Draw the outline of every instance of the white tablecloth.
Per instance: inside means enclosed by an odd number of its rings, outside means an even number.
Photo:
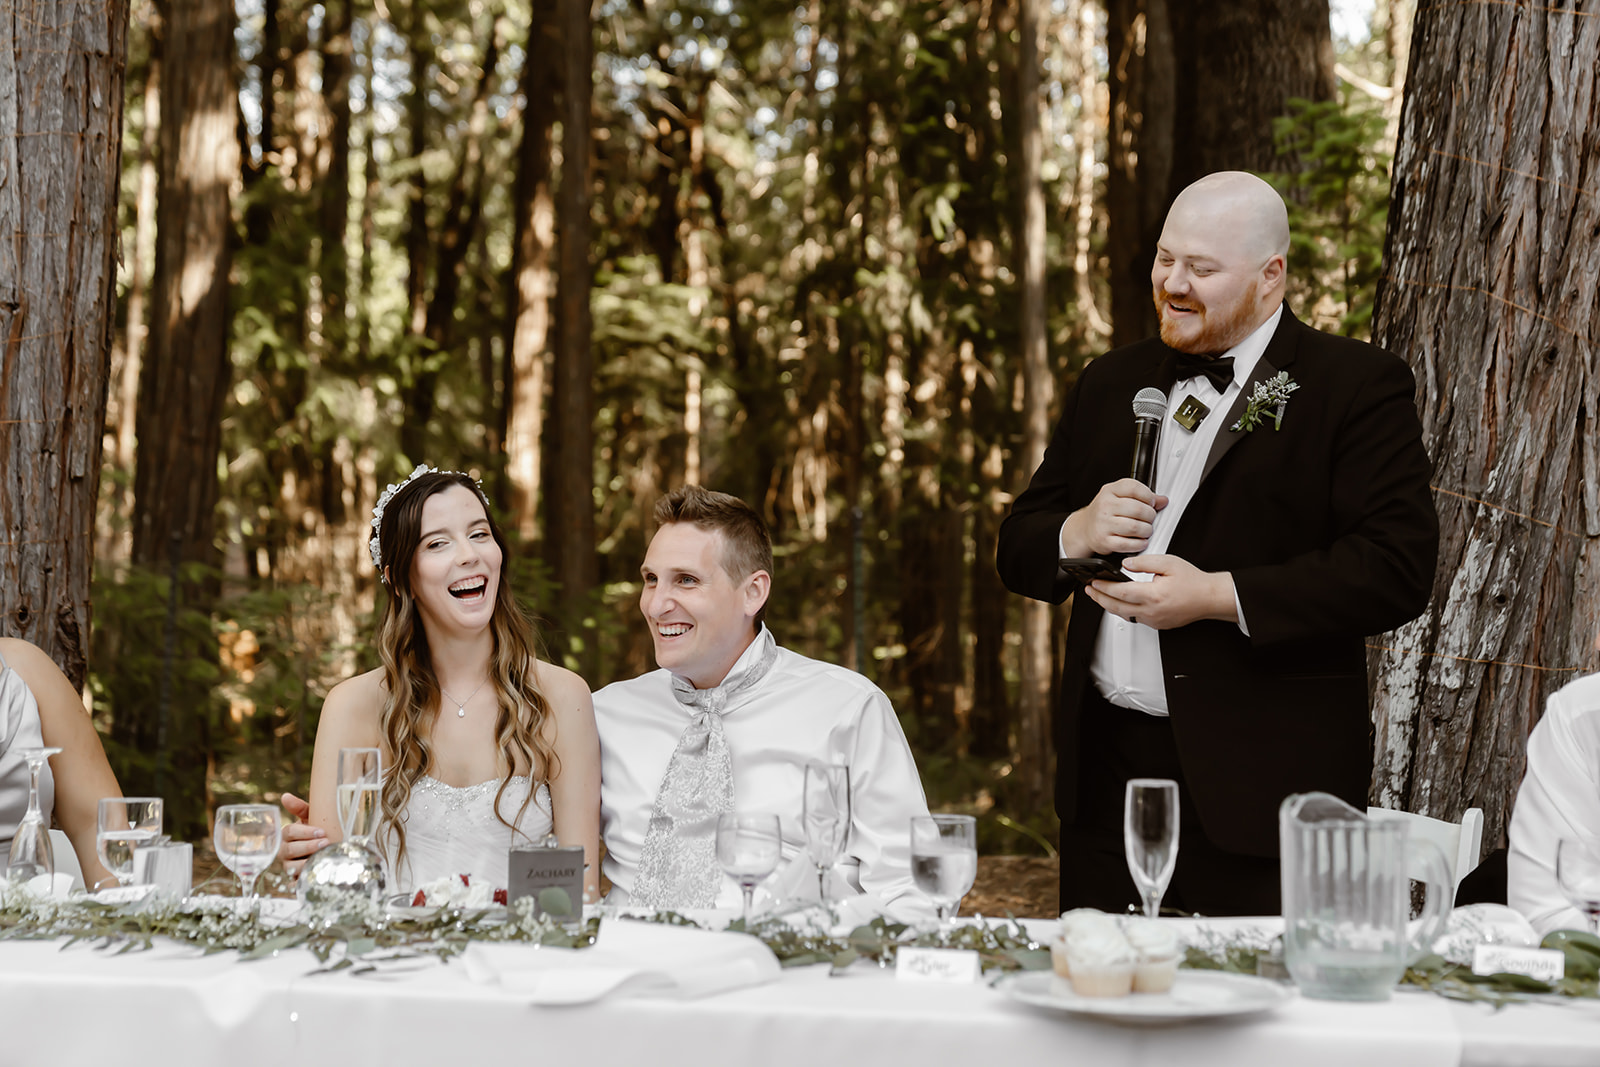
[[[964,987],[903,983],[873,969],[831,979],[823,966],[787,971],[777,982],[694,1000],[610,998],[584,1006],[534,1007],[510,988],[474,982],[460,962],[371,977],[309,974],[316,962],[304,951],[244,964],[231,953],[208,957],[170,945],[118,956],[80,945],[63,950],[57,943],[0,942],[0,1065],[124,1061],[130,1066],[245,1065],[468,1063],[499,1060],[699,1067],[742,1065],[1051,1063],[1185,1065],[1291,1064],[1295,1067],[1429,1067],[1465,1064],[1600,1064],[1600,1004],[1515,1006],[1498,1012],[1421,993],[1398,993],[1385,1004],[1346,1004],[1297,998],[1269,1016],[1154,1028],[1133,1028],[1035,1010],[986,985]]]

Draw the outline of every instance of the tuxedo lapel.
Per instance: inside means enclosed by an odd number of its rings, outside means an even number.
[[[1213,442],[1200,478],[1201,485],[1226,453],[1246,436],[1245,432],[1231,429],[1244,413],[1256,385],[1285,369],[1293,362],[1298,342],[1298,333],[1301,325],[1285,304],[1282,317],[1270,342],[1230,407]]]

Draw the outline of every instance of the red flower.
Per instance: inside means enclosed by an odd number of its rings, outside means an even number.
[[[470,886],[469,876],[468,874],[463,873],[458,875],[463,886]]]
[[[494,904],[506,905],[508,902],[506,889],[501,888],[494,890],[492,898]]]
[[[412,901],[412,907],[424,907],[426,903],[426,896],[424,891],[419,889],[416,893]]]

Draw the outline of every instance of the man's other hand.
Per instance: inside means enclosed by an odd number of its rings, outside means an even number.
[[[1103,486],[1091,502],[1067,518],[1061,530],[1061,545],[1067,557],[1139,553],[1147,547],[1157,512],[1169,501],[1133,478],[1124,478]]]
[[[1237,608],[1231,575],[1227,572],[1204,572],[1180,557],[1170,555],[1135,556],[1123,561],[1123,569],[1131,574],[1146,573],[1153,575],[1150,581],[1136,580],[1129,582],[1095,581],[1086,587],[1091,598],[1110,614],[1160,630],[1176,628],[1201,619],[1211,619],[1237,623]]]

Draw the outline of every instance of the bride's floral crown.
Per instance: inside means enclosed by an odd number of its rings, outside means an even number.
[[[399,483],[391,483],[380,495],[372,512],[371,528],[373,532],[369,542],[369,551],[373,565],[379,573],[380,581],[386,583],[387,579],[383,571],[380,531],[382,519],[386,508],[396,495],[413,481],[423,475],[433,473],[449,475],[460,475],[471,478],[467,472],[438,470],[420,462],[411,474]],[[472,480],[487,513],[490,506],[489,501],[478,479]]]

